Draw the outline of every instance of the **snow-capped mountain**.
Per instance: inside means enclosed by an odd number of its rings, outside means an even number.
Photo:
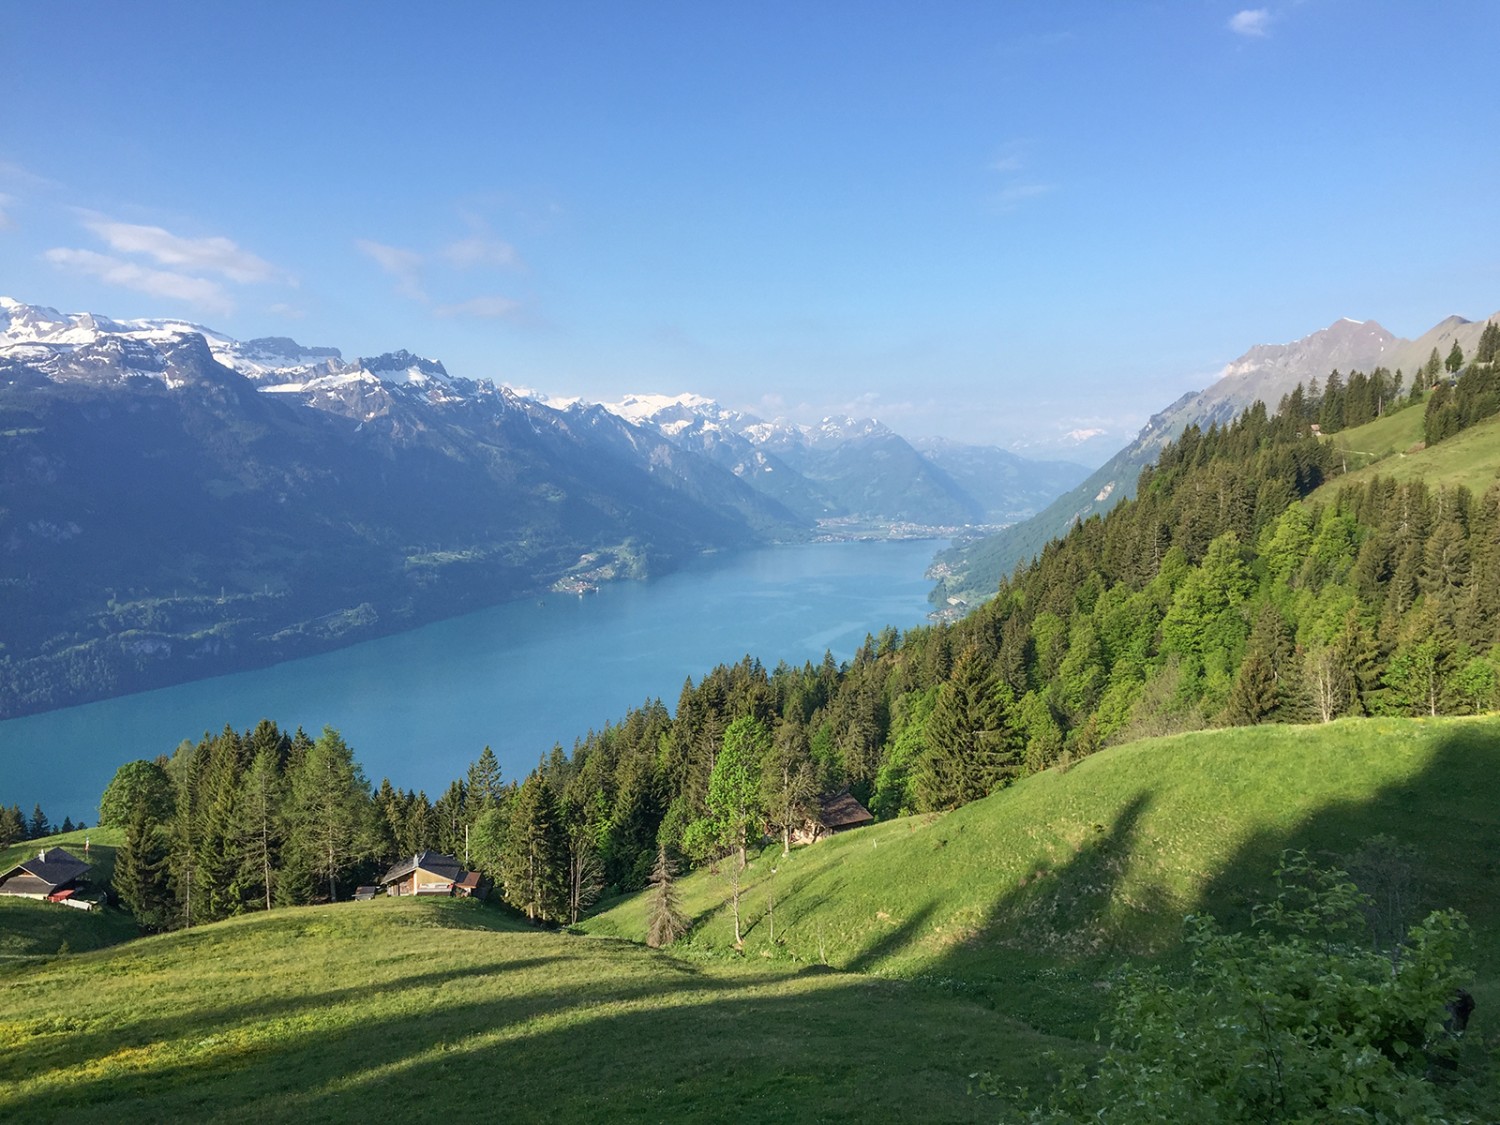
[[[902,523],[932,527],[1004,522],[1026,516],[1066,486],[1018,489],[1018,465],[1034,465],[997,449],[989,451],[1012,462],[998,480],[987,480],[982,471],[972,473],[968,484],[962,484],[933,457],[924,454],[877,419],[830,416],[808,426],[781,420],[767,421],[697,395],[638,394],[604,405],[607,410],[706,456],[806,518],[825,522]],[[979,461],[991,464],[983,447],[968,447]],[[1078,468],[1061,474],[1071,483],[1085,472]],[[1041,468],[1043,478],[1055,476],[1051,469]]]
[[[0,475],[0,583],[7,591],[0,627],[0,717],[285,659],[540,590],[579,570],[643,574],[671,567],[702,552],[808,537],[807,522],[711,461],[597,407],[556,410],[491,383],[454,377],[441,363],[402,351],[345,362],[338,352],[279,339],[241,343],[198,324],[70,315],[6,299],[0,308]]]

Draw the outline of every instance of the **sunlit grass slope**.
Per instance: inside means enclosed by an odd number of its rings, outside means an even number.
[[[1500,416],[1492,417],[1430,447],[1412,449],[1422,438],[1423,408],[1417,405],[1360,427],[1336,434],[1327,439],[1348,452],[1349,474],[1336,477],[1313,495],[1317,499],[1330,499],[1343,484],[1362,484],[1376,475],[1403,481],[1425,479],[1432,487],[1462,485],[1481,495],[1500,478]]]
[[[1420,906],[1455,906],[1467,912],[1478,934],[1484,981],[1494,977],[1500,946],[1500,906],[1493,891],[1500,866],[1500,717],[1455,720],[1345,720],[1325,726],[1237,728],[1152,740],[1104,751],[1065,773],[1050,771],[950,814],[892,821],[831,838],[781,857],[779,846],[761,852],[744,875],[745,952],[750,959],[782,959],[940,981],[959,991],[981,993],[1037,1026],[1078,1034],[1098,1015],[1096,979],[1121,955],[1169,952],[1177,944],[1184,914],[1205,909],[1233,925],[1247,921],[1250,902],[1266,892],[1277,858],[1288,847],[1308,848],[1325,860],[1338,860],[1378,833],[1416,848]],[[726,950],[732,943],[726,863],[721,874],[698,873],[680,882],[685,908],[699,922],[688,944]],[[646,897],[636,895],[586,923],[592,931],[638,939],[644,934]]]
[[[972,1121],[986,1109],[966,1094],[969,1073],[988,1067],[1039,1084],[1041,1051],[1057,1044],[971,1000],[911,984],[775,964],[688,960],[625,943],[525,929],[494,908],[459,900],[379,900],[253,916],[84,954],[0,970],[0,1119],[22,1121],[710,1121]]]
[[[0,963],[12,958],[54,954],[61,950],[79,952],[111,945],[139,936],[139,930],[130,916],[116,909],[102,909],[88,912],[28,899],[0,896]],[[98,890],[108,886],[111,879],[116,848],[123,842],[124,830],[91,828],[0,848],[0,871],[9,869],[16,862],[45,848],[60,846],[83,859],[85,855],[84,843],[88,840],[89,886]]]

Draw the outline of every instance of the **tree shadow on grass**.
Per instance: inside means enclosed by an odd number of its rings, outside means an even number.
[[[1346,866],[1349,857],[1374,836],[1387,836],[1412,850],[1418,894],[1413,922],[1432,909],[1455,907],[1467,915],[1482,946],[1494,947],[1500,936],[1500,903],[1493,892],[1500,872],[1500,749],[1493,726],[1459,724],[1444,734],[1424,769],[1403,781],[1383,788],[1367,800],[1337,802],[1325,806],[1288,830],[1257,832],[1242,845],[1206,887],[1195,909],[1212,913],[1223,924],[1234,929],[1249,926],[1253,904],[1269,899],[1273,891],[1272,875],[1285,849],[1302,849],[1320,863]]]
[[[972,1121],[984,1108],[966,1095],[967,1075],[1002,1056],[1025,1061],[1048,1045],[1021,1026],[966,1002],[889,982],[834,975],[802,977],[722,967],[706,978],[664,980],[654,971],[655,956],[612,957],[621,972],[602,984],[584,980],[550,986],[551,970],[534,971],[518,995],[501,995],[481,984],[469,999],[424,1010],[384,1012],[347,1027],[294,1022],[286,1034],[249,1053],[202,1051],[195,1027],[179,1030],[179,1057],[135,1076],[104,1078],[85,1069],[44,1094],[12,1101],[19,1119],[83,1119],[105,1108],[116,1125],[140,1120],[444,1120],[586,1121],[733,1120],[752,1117],[864,1122],[876,1120]]]

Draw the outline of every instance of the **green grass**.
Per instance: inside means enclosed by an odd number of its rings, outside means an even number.
[[[1312,495],[1317,499],[1330,499],[1344,484],[1362,484],[1377,475],[1404,481],[1423,479],[1434,487],[1463,485],[1481,495],[1500,478],[1500,416],[1487,419],[1429,448],[1412,448],[1422,441],[1422,409],[1415,406],[1363,426],[1328,437],[1340,449],[1349,450],[1349,474],[1337,476]]]
[[[102,908],[87,912],[67,906],[0,895],[0,963],[13,958],[52,955],[63,949],[73,952],[98,949],[137,937],[140,931],[130,916],[116,909]],[[49,847],[60,846],[81,859],[85,858],[84,840],[89,841],[88,860],[91,865],[86,889],[97,891],[107,888],[112,878],[116,849],[123,843],[124,829],[93,828],[0,847],[0,871],[9,869],[16,862]]]
[[[380,900],[258,915],[0,973],[0,1118],[31,1121],[347,1121],[390,1120],[644,1121],[774,1119],[793,1121],[970,1121],[990,1116],[989,1107],[966,1094],[971,1072],[1000,1066],[1033,1084],[1044,1077],[1040,1053],[1054,1045],[1078,1053],[972,1001],[910,984],[792,967],[691,960],[619,942],[524,929],[496,909],[461,900]]]
[[[732,949],[726,873],[699,872],[679,882],[696,930],[669,952],[645,949],[643,897],[613,902],[576,935],[531,930],[496,908],[461,900],[388,900],[279,911],[83,952],[0,963],[0,1119],[35,1121],[302,1121],[425,1118],[543,1121],[804,1120],[990,1121],[997,1107],[967,1095],[968,1075],[986,1069],[1008,1084],[1040,1089],[1053,1067],[1045,1052],[1086,1059],[1112,971],[1125,956],[1177,961],[1182,915],[1202,909],[1242,926],[1284,847],[1303,847],[1334,860],[1381,832],[1418,849],[1419,907],[1457,906],[1476,931],[1473,1039],[1481,1053],[1500,1006],[1500,717],[1444,720],[1346,720],[1325,726],[1244,728],[1184,735],[1106,750],[1064,773],[1050,771],[951,814],[889,821],[781,855],[773,846],[756,855],[745,877],[743,949]]]
[[[1245,924],[1251,902],[1269,891],[1271,873],[1283,848],[1304,846],[1327,860],[1349,854],[1373,834],[1384,833],[1417,848],[1423,907],[1454,906],[1467,912],[1479,938],[1481,1000],[1500,1006],[1500,909],[1492,890],[1500,867],[1500,717],[1460,720],[1347,720],[1317,727],[1254,727],[1189,734],[1105,750],[1065,774],[1051,770],[950,814],[892,821],[821,841],[783,858],[777,846],[758,854],[743,877],[746,957],[939,981],[959,992],[985,996],[1038,1027],[1072,1035],[1085,1033],[1099,1013],[1101,990],[1091,986],[1122,956],[1173,953],[1185,914],[1206,909],[1230,924]],[[689,945],[707,951],[727,951],[733,944],[726,865],[721,875],[700,872],[680,882],[685,908],[697,923]],[[588,931],[640,939],[646,926],[644,895],[617,903],[585,924]]]

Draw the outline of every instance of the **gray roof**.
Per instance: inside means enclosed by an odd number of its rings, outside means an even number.
[[[24,859],[7,871],[0,874],[0,878],[22,871],[54,887],[58,887],[76,879],[88,871],[90,865],[60,847],[53,847],[42,851],[36,857]]]
[[[423,870],[450,880],[457,880],[463,876],[463,867],[453,855],[431,851],[424,851],[412,857],[399,862],[390,868],[380,880],[383,885],[403,878],[419,868]]]

